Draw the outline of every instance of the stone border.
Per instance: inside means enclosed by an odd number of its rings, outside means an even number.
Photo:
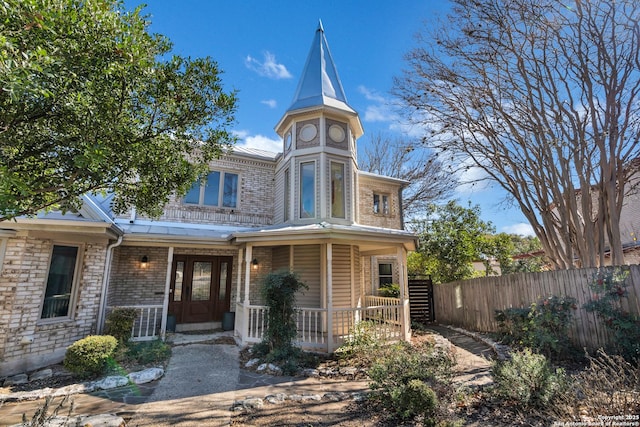
[[[142,384],[154,381],[160,378],[164,375],[164,368],[156,367],[130,373],[125,376],[109,376],[98,380],[65,386],[57,389],[47,388],[37,390],[16,392],[5,394],[0,394],[0,402],[16,402],[41,399],[49,396],[54,397],[84,393],[89,393],[100,390],[108,390],[132,384]]]
[[[479,341],[490,347],[496,355],[497,359],[500,361],[511,360],[511,348],[508,346],[494,341],[490,338],[483,335],[479,333],[469,331],[462,328],[457,327],[449,325],[438,325],[470,337],[477,341]]]
[[[244,399],[235,401],[231,407],[231,411],[236,412],[262,408],[266,402],[274,405],[283,403],[287,401],[301,402],[310,401],[318,402],[324,400],[337,402],[351,399],[355,401],[361,401],[365,400],[369,392],[355,392],[351,393],[341,392],[327,392],[322,395],[318,394],[293,394],[289,395],[282,393],[267,395],[264,399],[252,397],[248,397]]]

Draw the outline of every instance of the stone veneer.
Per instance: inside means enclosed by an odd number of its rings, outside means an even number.
[[[402,229],[402,223],[401,208],[399,198],[400,185],[383,179],[378,179],[368,176],[360,175],[358,178],[359,183],[358,194],[358,211],[359,215],[357,223],[365,225],[393,229]],[[373,197],[374,193],[389,196],[389,214],[375,214],[373,211]]]
[[[0,376],[8,375],[15,372],[26,371],[62,360],[67,347],[75,341],[95,332],[103,276],[107,242],[74,242],[70,239],[60,242],[49,239],[34,237],[24,234],[20,234],[7,240],[3,269],[0,278],[0,363]],[[53,245],[58,244],[82,244],[82,262],[75,292],[75,304],[70,308],[72,315],[61,319],[40,319],[41,309],[44,297],[49,262]]]

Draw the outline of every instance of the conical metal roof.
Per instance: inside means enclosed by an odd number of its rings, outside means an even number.
[[[287,112],[318,106],[327,106],[337,108],[352,113],[356,113],[348,104],[337,70],[330,52],[321,21],[320,21],[299,82],[292,103]]]

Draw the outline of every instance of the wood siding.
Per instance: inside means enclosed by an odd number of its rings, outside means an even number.
[[[338,245],[334,244],[332,247],[333,254],[332,267],[332,280],[333,302],[333,307],[351,307],[352,288],[351,283],[351,247],[348,245]]]
[[[296,306],[310,308],[318,308],[322,307],[321,302],[321,245],[301,245],[299,246],[294,246],[294,271],[300,275],[300,279],[310,288],[300,293],[296,296]]]

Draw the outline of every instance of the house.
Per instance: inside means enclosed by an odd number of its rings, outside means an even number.
[[[298,296],[298,345],[330,352],[339,346],[359,321],[369,320],[383,339],[408,339],[410,334],[406,265],[406,252],[415,249],[416,236],[404,230],[400,200],[404,181],[358,170],[355,141],[364,133],[358,114],[349,106],[320,24],[316,34],[291,105],[274,128],[282,138],[282,154],[237,147],[211,163],[210,173],[183,197],[172,199],[159,219],[140,217],[134,209],[124,215],[114,215],[109,198],[85,194],[81,210],[71,213],[51,212],[0,224],[0,377],[62,360],[66,348],[76,340],[102,331],[106,315],[116,307],[133,307],[139,312],[133,331],[134,339],[154,339],[175,328],[179,331],[208,329],[228,324],[241,344],[261,341],[264,332],[266,307],[261,304],[260,277],[269,272],[287,268],[298,273],[309,289]],[[376,296],[380,283],[401,283],[400,299]]]

